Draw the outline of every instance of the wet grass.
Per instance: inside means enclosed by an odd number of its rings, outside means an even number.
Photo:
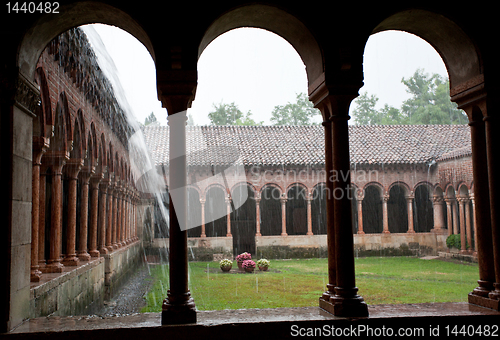
[[[317,306],[319,297],[325,289],[327,281],[327,259],[301,259],[299,260],[272,260],[269,272],[258,272],[254,274],[238,273],[221,273],[217,262],[193,262],[189,263],[190,289],[198,310],[207,310]],[[382,258],[371,257],[356,259],[356,278],[360,293],[368,304],[386,304],[436,302],[454,302],[467,301],[467,294],[477,286],[478,270],[477,265],[451,263],[438,260],[423,260],[418,258],[402,257]],[[156,281],[146,297],[147,305],[141,312],[159,312],[168,288],[168,265],[152,267],[152,274]],[[236,268],[235,261],[232,268]]]

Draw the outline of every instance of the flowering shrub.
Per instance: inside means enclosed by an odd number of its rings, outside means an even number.
[[[256,264],[258,265],[256,266],[268,268],[270,265],[270,261],[266,259],[262,259],[258,260]]]
[[[236,257],[236,261],[239,262],[243,262],[247,260],[251,260],[251,254],[246,252],[245,252],[241,254]]]
[[[220,268],[225,267],[226,267],[232,266],[232,261],[228,259],[224,259],[219,262],[220,266]]]
[[[243,261],[242,265],[244,269],[254,269],[256,265],[254,261],[250,260],[247,260]]]

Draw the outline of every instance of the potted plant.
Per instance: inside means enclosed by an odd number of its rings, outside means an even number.
[[[228,259],[224,259],[219,262],[220,266],[220,269],[224,272],[229,272],[231,270],[232,266],[232,261]]]
[[[243,265],[242,267],[243,262],[247,260],[251,260],[251,254],[247,252],[244,252],[236,257],[237,265],[238,263],[238,268],[241,270],[243,270]]]
[[[250,260],[245,260],[244,262],[243,260],[242,266],[246,273],[252,273],[254,270],[256,265],[254,261]]]
[[[260,271],[267,271],[270,265],[270,261],[266,259],[261,259],[256,262],[258,263],[256,263]]]

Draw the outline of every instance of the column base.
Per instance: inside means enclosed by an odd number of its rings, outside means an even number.
[[[32,269],[30,275],[30,281],[33,282],[39,282],[41,278],[42,272],[40,270],[36,269]]]
[[[91,257],[89,253],[85,252],[81,252],[83,253],[80,253],[76,256],[82,261],[90,261]]]
[[[168,296],[163,302],[162,308],[161,323],[163,325],[170,325],[185,324],[196,323],[197,321],[196,309],[195,305],[194,300],[190,295],[189,291],[181,296],[180,295],[178,303],[170,303],[170,301],[174,301],[177,299],[172,297],[169,290]]]
[[[107,248],[103,247],[104,248],[100,248],[99,251],[101,255],[108,254],[109,252]]]
[[[78,266],[79,262],[79,258],[74,255],[63,259],[62,264],[65,266]]]
[[[112,245],[108,245],[109,246],[106,246],[107,251],[108,249],[108,253],[110,253],[114,251],[114,249]]]
[[[99,251],[97,250],[90,250],[89,253],[91,257],[96,258],[94,257],[99,257],[100,255]]]
[[[346,289],[335,287],[336,294],[330,297],[329,301],[325,300],[325,293],[319,300],[319,307],[336,316],[345,317],[369,317],[368,307],[363,298],[356,294],[358,288]]]
[[[481,297],[488,297],[488,295],[493,289],[493,282],[481,280],[476,281],[478,282],[479,286],[474,289],[472,293],[470,293],[470,294]]]
[[[491,309],[498,311],[500,311],[500,300],[497,300],[486,297],[479,296],[469,292],[468,299],[469,304],[472,304]]]
[[[496,290],[492,291],[488,294],[488,298],[491,299],[496,300],[500,300],[500,283],[494,283],[493,285],[495,289]]]
[[[62,273],[63,271],[64,266],[62,263],[58,262],[48,262],[46,266],[42,268],[42,272],[45,273]]]

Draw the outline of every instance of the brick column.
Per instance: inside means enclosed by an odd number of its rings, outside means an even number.
[[[382,196],[383,208],[383,232],[384,234],[388,234],[390,233],[388,223],[388,201],[390,197],[391,196],[387,193]]]
[[[99,196],[99,184],[102,179],[102,173],[91,176],[90,183],[91,196],[90,201],[90,214],[89,239],[89,254],[93,257],[98,257],[101,255],[97,249],[98,218]]]
[[[414,198],[413,191],[411,194],[406,197],[407,202],[408,224],[408,229],[407,233],[415,233],[414,228],[413,209],[413,204]]]
[[[51,216],[49,257],[47,260],[47,264],[44,269],[44,272],[51,273],[59,273],[63,271],[63,265],[61,262],[61,252],[62,246],[61,244],[62,230],[62,170],[67,158],[55,156],[51,158],[52,163],[50,167],[51,169],[52,184],[51,197]]]
[[[349,118],[348,111],[351,101],[357,96],[357,92],[351,94],[352,88],[342,89],[341,94],[333,94],[327,86],[322,83],[310,98],[318,98],[314,105],[321,110],[323,117],[328,117],[331,122],[331,154],[332,170],[339,174],[333,184],[333,193],[334,198],[333,205],[333,220],[335,239],[336,281],[335,293],[326,304],[321,298],[319,305],[337,316],[368,316],[368,310],[363,298],[357,294],[358,290],[355,283],[354,253],[354,239],[352,227],[352,219],[351,202],[349,198],[350,184],[350,168],[348,122]],[[337,195],[335,191],[340,191],[343,195]],[[335,91],[340,90],[334,86]]]
[[[283,195],[285,195],[284,193],[280,200],[281,201],[282,219],[282,231],[281,236],[288,236],[286,229],[286,206],[287,198]]]
[[[69,159],[64,168],[68,181],[68,198],[66,230],[66,254],[62,263],[67,266],[76,266],[80,263],[76,253],[76,221],[77,209],[76,205],[77,201],[77,186],[78,174],[83,164],[83,159]]]
[[[187,217],[187,197],[186,193],[187,177],[186,152],[186,113],[194,97],[197,79],[197,70],[186,70],[177,68],[173,70],[157,70],[158,95],[168,114],[168,123],[170,127],[169,142],[170,148],[169,159],[169,184],[170,204],[169,208],[170,222],[170,235],[169,240],[170,252],[169,281],[170,287],[162,306],[162,325],[196,323],[196,308],[188,286],[188,262],[187,231],[183,226]],[[175,197],[175,201],[171,197]]]
[[[82,188],[81,189],[81,193],[80,222],[79,239],[79,243],[77,251],[77,255],[80,260],[85,261],[89,261],[91,257],[87,250],[88,234],[88,229],[89,187],[90,176],[94,173],[94,167],[84,167],[79,174],[80,179]]]
[[[46,222],[40,223],[40,178],[41,159],[48,147],[48,144],[43,143],[37,143],[34,139],[33,144],[33,157],[32,184],[32,206],[31,251],[31,261],[30,278],[31,282],[39,282],[41,277],[40,267],[38,262],[39,248],[39,229],[44,228]],[[41,208],[45,210],[45,204]],[[45,196],[45,191],[42,192]],[[45,200],[43,200],[44,204]]]
[[[260,221],[260,204],[261,198],[259,194],[258,193],[255,199],[256,207],[256,235],[254,236],[262,236],[260,228],[261,228]]]
[[[306,235],[313,235],[312,228],[312,220],[311,207],[312,197],[309,193],[306,199],[307,205],[307,231]]]

